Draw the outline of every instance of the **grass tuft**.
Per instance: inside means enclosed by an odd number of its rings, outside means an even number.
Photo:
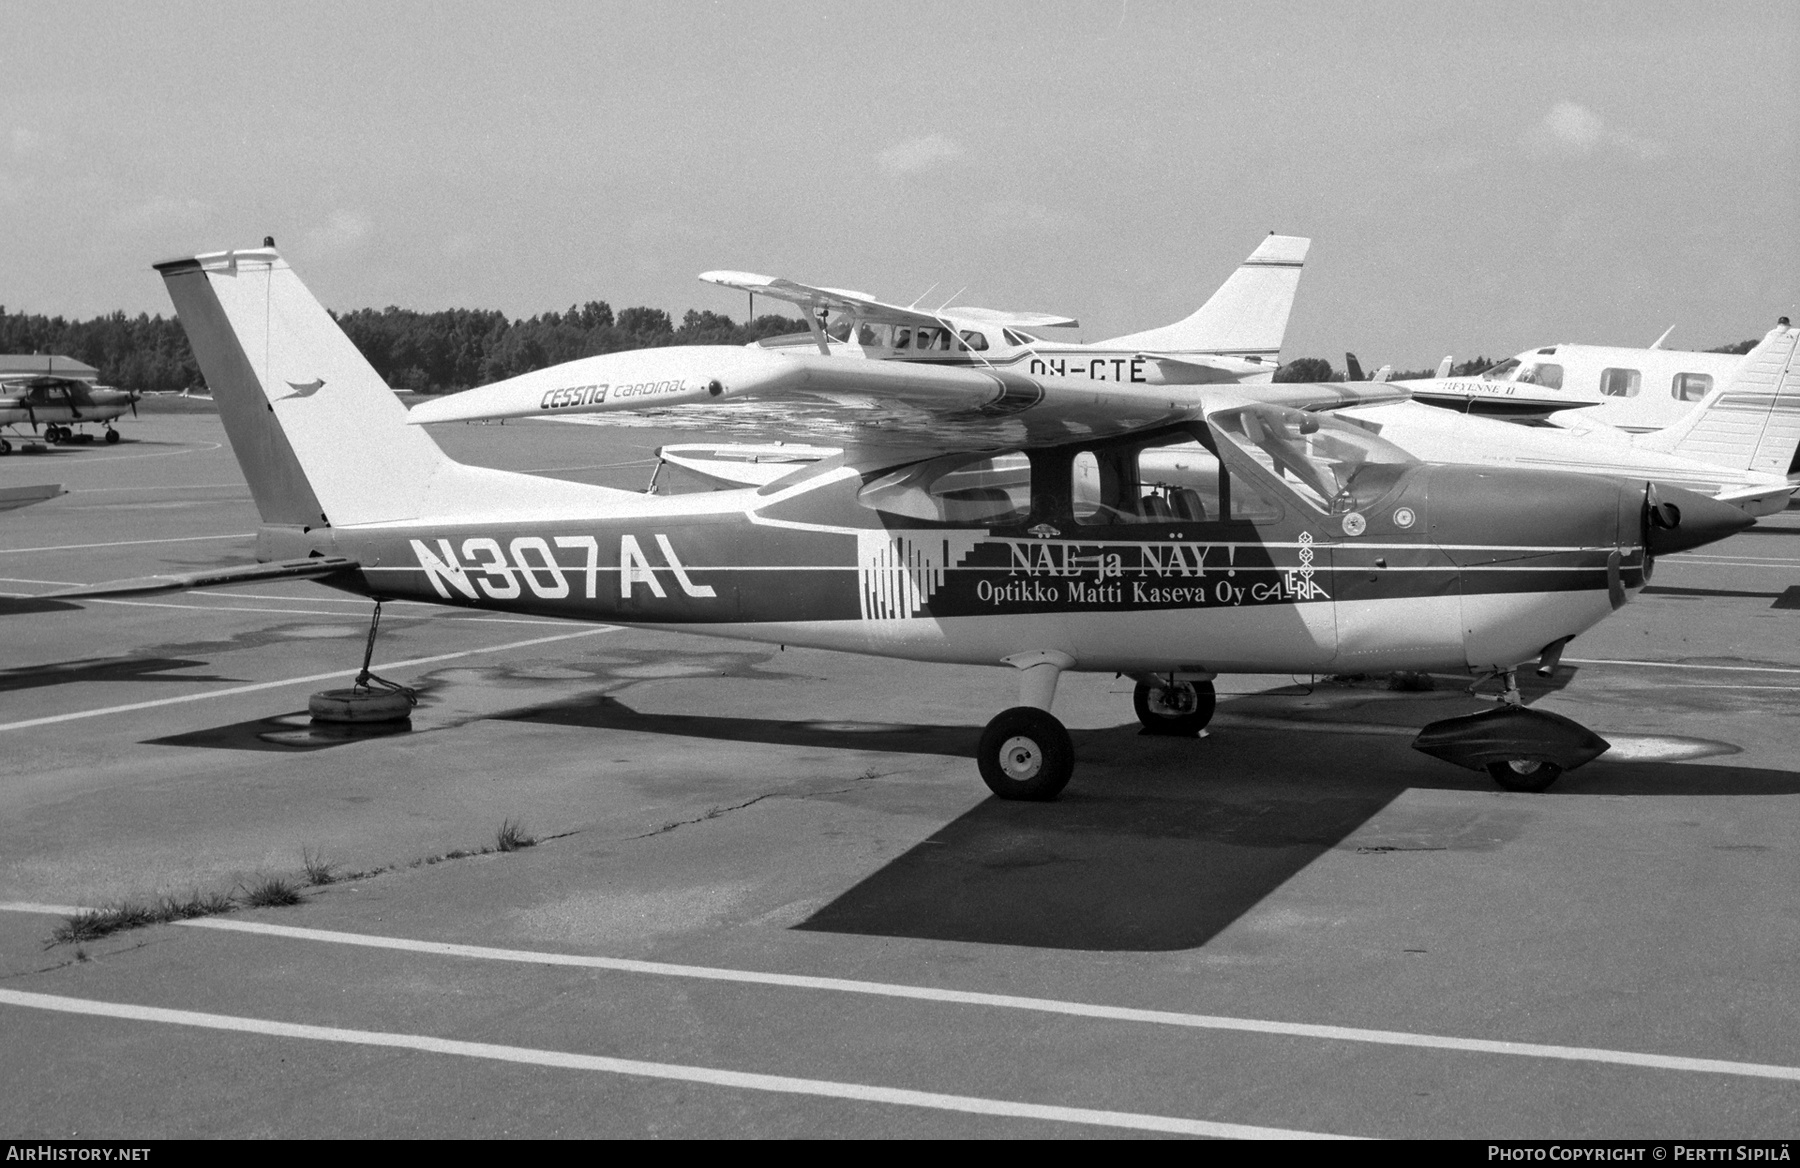
[[[158,924],[231,912],[236,906],[231,897],[220,893],[200,893],[196,891],[185,899],[167,895],[152,904],[121,902],[100,909],[88,910],[69,917],[52,931],[49,945],[97,941],[116,932]]]
[[[302,848],[302,860],[307,886],[324,886],[334,883],[338,878],[335,871],[337,865],[324,860],[320,850],[309,848]]]
[[[526,833],[521,824],[509,818],[504,820],[497,833],[495,850],[503,853],[516,851],[534,846],[537,842],[536,838]]]
[[[246,907],[272,907],[289,906],[303,903],[304,898],[296,886],[283,878],[275,876],[266,876],[247,886],[242,886],[237,900]]]

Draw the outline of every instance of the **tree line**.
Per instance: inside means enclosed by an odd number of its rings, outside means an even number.
[[[689,309],[678,326],[665,310],[634,306],[615,313],[605,301],[591,301],[562,313],[553,311],[522,319],[510,319],[499,311],[459,309],[425,312],[391,307],[331,314],[390,387],[432,394],[453,392],[583,357],[626,350],[692,344],[744,344],[804,328],[794,317],[765,313],[742,325],[724,314]],[[85,320],[8,312],[0,305],[0,353],[51,353],[74,358],[98,368],[101,383],[143,391],[176,391],[203,386],[203,381],[178,319],[171,317],[114,313]]]
[[[635,349],[697,344],[743,344],[800,330],[802,323],[789,315],[765,314],[741,324],[720,313],[689,309],[677,326],[665,310],[632,306],[615,313],[606,301],[590,301],[561,313],[553,311],[518,320],[494,310],[459,309],[425,312],[395,307],[357,309],[331,315],[392,388],[430,394],[453,392],[587,356]],[[199,388],[204,384],[177,318],[117,312],[85,320],[8,312],[0,305],[0,353],[52,353],[71,357],[96,367],[104,384],[151,392]],[[1274,376],[1277,382],[1343,381],[1345,375],[1324,358],[1302,357],[1284,364]],[[1454,366],[1454,375],[1480,373],[1496,361],[1478,357]],[[1758,342],[1754,339],[1708,351],[1744,354]],[[1435,370],[1395,371],[1394,379],[1431,377]]]

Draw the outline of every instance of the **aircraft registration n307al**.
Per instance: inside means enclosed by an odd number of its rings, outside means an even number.
[[[977,755],[982,777],[1001,798],[1052,799],[1071,777],[1070,737],[1050,712],[1059,675],[1070,670],[1121,672],[1137,679],[1136,712],[1150,730],[1196,734],[1213,712],[1213,679],[1223,672],[1510,671],[1533,659],[1552,663],[1563,645],[1641,589],[1655,555],[1712,541],[1751,522],[1738,510],[1689,493],[1589,475],[1428,465],[1327,411],[1370,393],[1330,386],[1222,386],[1188,399],[1122,383],[1102,392],[1020,377],[1000,399],[988,372],[823,358],[834,384],[884,404],[879,425],[850,428],[841,453],[758,487],[666,497],[462,465],[443,454],[272,247],[197,256],[159,265],[260,511],[259,558],[243,578],[304,577],[362,595],[687,631],[929,661],[1006,665],[1015,671],[1018,699],[986,726]],[[1606,746],[1565,719],[1512,705],[1428,728],[1420,748],[1535,790]],[[717,345],[588,359],[581,372],[609,385],[719,384],[715,399],[747,395],[734,359],[789,357]],[[64,595],[177,588],[237,580],[232,570],[78,589]],[[776,410],[808,392],[807,375],[767,377],[757,395]]]

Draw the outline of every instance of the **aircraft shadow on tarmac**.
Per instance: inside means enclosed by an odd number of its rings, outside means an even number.
[[[1557,794],[1660,795],[1800,795],[1800,773],[1712,764],[1601,760],[1567,776],[1548,795],[1503,797],[1487,808],[1409,809],[1399,830],[1382,825],[1362,846],[1345,843],[1409,788],[1492,791],[1488,778],[1414,754],[1406,734],[1354,736],[1297,721],[1291,729],[1227,726],[1201,740],[1141,736],[1136,725],[1072,732],[1079,767],[1075,781],[1054,804],[1030,804],[988,799],[852,887],[796,927],[804,930],[1082,950],[1178,951],[1202,945],[1327,851],[1342,846],[1361,853],[1497,849],[1533,818],[1554,813]],[[980,731],[973,726],[787,721],[639,712],[608,696],[520,711],[506,720],[729,741],[971,757]]]
[[[77,683],[132,682],[176,682],[185,683],[237,680],[213,674],[170,675],[174,671],[209,665],[206,661],[168,657],[111,657],[14,668],[0,671],[0,692],[22,690]]]
[[[48,612],[80,609],[82,606],[65,601],[51,600],[32,597],[0,597],[0,616],[26,615]]]

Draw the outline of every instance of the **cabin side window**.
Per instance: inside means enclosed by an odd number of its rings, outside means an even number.
[[[989,343],[984,333],[977,330],[966,330],[959,333],[963,348],[974,351],[986,351],[989,347]]]
[[[1671,395],[1677,400],[1688,402],[1696,402],[1702,400],[1713,388],[1713,379],[1710,375],[1695,373],[1677,373],[1672,380]]]
[[[1641,372],[1635,369],[1615,368],[1607,368],[1602,371],[1600,379],[1600,391],[1602,395],[1616,397],[1636,397],[1641,387]]]
[[[984,457],[955,455],[919,463],[875,478],[860,489],[858,502],[875,510],[908,519],[972,526],[1000,526],[1023,521],[1029,513],[1031,501],[1031,470],[1028,458],[1020,452]]]
[[[1242,478],[1234,478],[1207,447],[1189,439],[1180,438],[1159,445],[1108,447],[1078,453],[1073,460],[1071,490],[1074,518],[1078,524],[1118,526],[1230,521],[1270,522],[1282,517],[1279,506],[1267,500]]]

